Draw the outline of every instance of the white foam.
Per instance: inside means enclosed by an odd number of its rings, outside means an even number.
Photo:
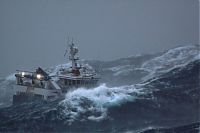
[[[162,55],[154,58],[143,63],[141,67],[142,68],[149,71],[150,72],[147,76],[143,78],[143,81],[151,78],[155,76],[156,75],[167,72],[175,68],[186,65],[187,64],[193,60],[194,58],[198,58],[199,51],[198,46],[194,45],[190,45],[192,46],[185,46],[179,47],[172,49],[169,50]]]
[[[6,79],[8,81],[15,81],[16,77],[15,79],[15,74],[11,74],[7,76]]]
[[[122,70],[126,68],[130,67],[130,65],[123,65],[121,66],[117,66],[109,68],[106,69],[108,70],[112,70],[110,71],[116,72],[120,70]]]
[[[200,60],[200,52],[198,55],[194,57],[194,60]]]
[[[86,112],[90,112],[88,116],[87,115],[86,119],[95,121],[99,121],[107,118],[107,109],[114,106],[119,106],[124,103],[129,101],[133,101],[140,93],[141,90],[137,89],[132,85],[130,86],[112,87],[108,87],[104,84],[103,84],[98,87],[91,89],[80,88],[76,90],[67,93],[66,96],[65,100],[61,101],[60,105],[64,107],[63,114],[69,118],[69,122],[73,122],[73,120],[80,118],[80,114],[86,114]]]
[[[65,68],[70,68],[71,64],[72,63],[65,63],[67,64],[62,64],[48,68],[46,71],[51,75],[49,76],[57,75],[60,70],[60,69]]]

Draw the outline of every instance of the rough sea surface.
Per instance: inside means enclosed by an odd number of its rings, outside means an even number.
[[[149,55],[132,56],[109,62],[97,61],[90,61],[82,60],[82,62],[87,64],[88,69],[95,69],[102,78],[99,86],[91,89],[79,88],[71,91],[66,94],[64,99],[59,99],[53,102],[47,102],[37,101],[39,102],[26,103],[16,106],[12,106],[12,95],[14,91],[15,84],[13,75],[0,79],[0,87],[1,91],[0,98],[0,132],[32,132],[36,133],[41,132],[50,132],[93,133],[97,132],[114,133],[198,133],[200,129],[200,91],[199,76],[200,64],[199,45],[191,45],[187,46],[182,46],[158,53]],[[54,75],[63,65],[47,68],[48,73]],[[65,64],[66,68],[70,64]]]

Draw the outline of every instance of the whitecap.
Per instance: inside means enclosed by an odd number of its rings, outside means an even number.
[[[73,120],[75,120],[86,115],[84,119],[86,119],[94,121],[100,121],[107,118],[107,109],[114,106],[119,106],[129,101],[134,101],[140,93],[142,94],[141,90],[134,87],[134,85],[127,86],[113,87],[107,87],[105,83],[101,85],[92,89],[81,88],[68,92],[64,100],[60,102],[60,106],[64,107],[63,112],[63,113],[69,120],[69,122],[73,122]]]

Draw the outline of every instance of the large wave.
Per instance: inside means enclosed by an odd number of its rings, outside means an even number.
[[[91,89],[81,88],[74,90],[71,91],[67,93],[64,100],[59,103],[62,108],[63,116],[67,118],[69,123],[73,122],[74,120],[78,120],[78,119],[83,121],[85,120],[100,121],[104,119],[108,119],[107,113],[107,109],[114,106],[120,106],[120,105],[129,101],[133,101],[145,92],[141,91],[143,90],[137,88],[133,85],[128,86],[112,87],[107,87],[106,84],[101,84],[101,85],[95,88]]]

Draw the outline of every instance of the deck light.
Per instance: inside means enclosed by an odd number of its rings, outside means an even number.
[[[25,76],[25,72],[23,72],[21,74],[23,78]]]
[[[40,74],[38,74],[36,75],[37,79],[41,79],[42,77],[42,75]]]

